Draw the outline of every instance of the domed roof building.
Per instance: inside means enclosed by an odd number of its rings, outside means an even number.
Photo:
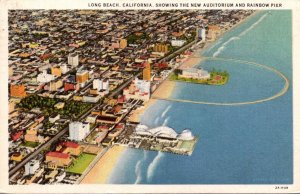
[[[191,131],[188,129],[186,129],[182,131],[183,132],[179,134],[177,138],[181,140],[193,140],[194,138],[194,136],[193,136]]]
[[[149,130],[154,136],[159,137],[174,138],[174,140],[177,136],[177,134],[172,128],[164,126],[159,126],[161,127],[157,127]]]
[[[189,129],[185,129],[182,133],[178,134],[171,128],[166,126],[162,126],[150,129],[145,125],[137,125],[136,130],[135,128],[135,133],[139,135],[144,135],[156,137],[160,137],[176,139],[185,140],[190,140],[194,139],[194,137]]]
[[[157,137],[174,138],[174,139],[177,138],[177,134],[178,135],[172,128],[164,126],[162,126],[150,129],[147,126],[143,125],[138,125],[135,130],[135,132],[139,135],[147,135]]]

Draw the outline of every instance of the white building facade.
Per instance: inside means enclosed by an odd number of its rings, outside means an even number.
[[[180,78],[185,78],[202,79],[209,79],[210,77],[210,73],[207,73],[209,72],[202,69],[192,68],[188,68],[190,69],[186,69],[182,70],[182,73],[180,74],[179,75]]]
[[[180,47],[184,45],[186,41],[184,40],[172,40],[171,43],[172,46]]]
[[[140,79],[136,78],[131,85],[127,88],[123,90],[123,94],[124,94],[126,99],[135,99],[139,100],[148,101],[150,98],[150,82],[148,81],[142,80],[138,80]]]
[[[38,74],[37,78],[37,82],[42,83],[47,83],[55,79],[55,76],[51,74],[48,74],[46,70],[43,70],[43,72],[39,74]]]
[[[89,123],[75,122],[71,122],[69,125],[69,139],[71,140],[78,141],[82,141],[90,132],[90,127]]]
[[[68,64],[74,66],[72,67],[77,67],[79,64],[79,59],[78,55],[74,54],[70,54],[68,57]]]
[[[40,162],[37,160],[33,160],[29,161],[29,162],[25,164],[25,175],[30,175],[35,174],[35,172],[39,169],[40,165]]]
[[[201,37],[198,37],[202,39],[202,41],[204,41],[206,40],[206,32],[205,28],[201,28],[199,31],[199,36]]]
[[[102,89],[103,89],[103,81],[100,79],[94,79],[93,82],[93,89],[95,89],[99,91]]]

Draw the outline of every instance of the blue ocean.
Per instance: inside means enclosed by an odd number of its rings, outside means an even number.
[[[289,184],[293,183],[293,147],[292,108],[292,62],[291,11],[284,11],[262,11],[256,14],[243,23],[229,31],[209,47],[203,51],[202,56],[234,59],[253,62],[274,68],[282,73],[290,82],[289,88],[286,93],[279,97],[265,102],[233,106],[223,106],[174,102],[162,100],[157,100],[142,116],[141,123],[154,127],[165,125],[171,127],[178,132],[188,127],[196,135],[200,137],[192,156],[184,156],[167,153],[140,150],[128,148],[122,155],[109,179],[108,183],[115,184]],[[199,101],[225,103],[249,102],[267,98],[275,95],[282,90],[285,84],[284,79],[268,69],[252,66],[246,63],[220,60],[204,60],[197,66],[209,70],[226,70],[230,75],[229,82],[223,86],[210,86],[195,84],[177,83],[171,98]]]

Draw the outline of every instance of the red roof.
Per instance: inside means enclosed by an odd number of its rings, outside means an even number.
[[[49,152],[45,155],[47,156],[60,158],[64,158],[65,159],[70,157],[70,155],[68,154],[63,153],[59,152]]]
[[[121,128],[124,128],[124,124],[119,124],[115,127],[119,129]]]
[[[43,54],[45,55],[41,55],[40,58],[41,60],[45,60],[51,57],[53,55],[49,54]]]
[[[76,143],[68,141],[66,142],[62,142],[61,145],[67,147],[74,148],[78,148],[80,145]]]
[[[20,131],[12,135],[12,137],[11,137],[13,141],[14,141],[18,140],[21,136],[22,134],[23,136],[23,131]]]

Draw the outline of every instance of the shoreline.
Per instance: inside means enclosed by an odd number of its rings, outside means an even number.
[[[219,36],[213,41],[210,41],[206,42],[205,46],[202,48],[197,51],[197,50],[192,54],[196,53],[201,56],[202,56],[200,51],[199,53],[199,50],[201,51],[201,50],[203,51],[210,48],[210,46],[211,46],[219,40],[227,33],[241,25],[245,22],[247,21],[262,11],[263,10],[256,10],[254,13],[249,16],[241,20],[228,29],[227,30],[223,30]]]
[[[126,147],[115,145],[107,151],[99,160],[86,176],[83,179],[79,184],[105,184],[108,180],[114,170],[116,165],[120,159],[122,155],[126,149]],[[150,97],[149,101],[145,102],[142,106],[137,109],[133,111],[129,118],[129,121],[134,122],[140,122],[140,120],[145,111],[153,105],[157,101],[154,97],[163,98],[169,98],[172,94],[176,86],[176,82],[168,80],[168,78],[162,82]],[[213,41],[206,42],[204,47],[195,49],[192,54],[184,59],[181,63],[178,68],[190,68],[201,63],[202,59],[202,52],[207,49],[219,40],[223,36],[227,33],[248,20],[261,11],[257,11],[238,22],[227,30],[223,30],[217,38]],[[191,57],[197,54],[197,58]]]
[[[124,152],[126,150],[125,147],[115,145],[107,151],[99,160],[95,165],[86,175],[81,181],[80,184],[106,184],[109,178],[120,158],[120,157]]]
[[[187,68],[191,68],[201,63],[202,59],[202,52],[207,49],[208,49],[222,37],[227,33],[236,28],[256,15],[260,12],[262,12],[259,10],[254,12],[254,13],[247,17],[242,19],[238,22],[226,30],[222,30],[219,36],[213,41],[206,41],[204,47],[195,49],[191,55],[183,60],[182,64],[180,64],[178,68],[181,69]],[[167,78],[152,95],[152,97],[167,98],[169,98],[174,90],[176,86],[176,83],[171,81]],[[197,58],[191,56],[195,56],[196,54]],[[168,84],[164,83],[168,82]]]

